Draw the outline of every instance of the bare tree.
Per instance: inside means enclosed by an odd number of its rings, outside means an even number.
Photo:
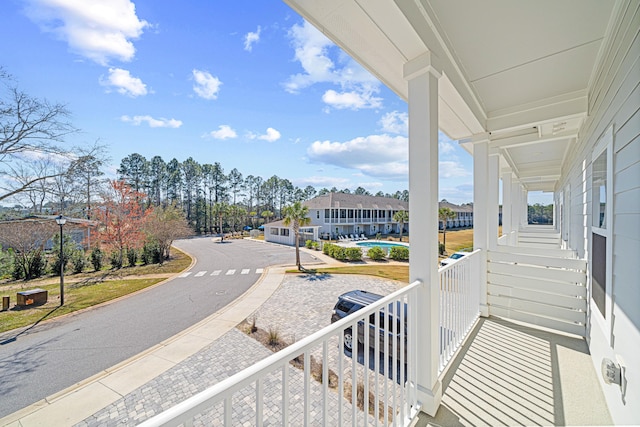
[[[21,187],[37,178],[44,177],[48,178],[39,179],[26,187],[27,188],[16,196],[19,199],[27,199],[32,213],[38,214],[43,212],[43,208],[50,193],[51,177],[58,173],[54,164],[49,157],[38,157],[33,159],[23,161],[10,167],[11,173],[11,179],[7,184],[9,188],[17,188]]]
[[[0,67],[0,176],[11,178],[11,173],[17,169],[16,165],[24,161],[24,156],[30,154],[53,154],[66,156],[69,154],[60,146],[64,138],[68,135],[77,131],[68,121],[69,113],[63,104],[53,104],[47,101],[32,97],[17,88],[8,74]],[[8,187],[4,185],[0,186],[0,201],[25,191],[37,182],[51,178],[55,175],[35,176],[31,179],[18,185]]]
[[[158,245],[161,255],[161,261],[169,259],[171,246],[174,240],[191,236],[193,232],[189,226],[185,217],[182,211],[174,205],[169,205],[165,207],[156,206],[146,219],[144,226],[144,230],[148,239],[154,242]]]

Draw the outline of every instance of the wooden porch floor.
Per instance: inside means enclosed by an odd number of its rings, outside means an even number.
[[[443,401],[435,418],[422,413],[415,426],[502,426],[525,425],[529,426],[566,425],[611,425],[612,421],[585,342],[580,338],[548,332],[497,318],[481,318],[443,380]]]

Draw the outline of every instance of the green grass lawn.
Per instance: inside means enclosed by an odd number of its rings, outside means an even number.
[[[369,264],[367,265],[347,265],[343,267],[320,268],[308,270],[314,274],[350,274],[367,275],[400,281],[406,283],[409,281],[409,265],[399,265]],[[297,270],[288,270],[287,273],[301,273]]]
[[[166,278],[187,268],[191,262],[191,258],[182,252],[173,248],[172,253],[172,259],[162,265],[154,265],[127,267],[117,270],[96,272],[65,276],[65,303],[64,307],[59,307],[59,278],[53,277],[31,281],[10,282],[0,285],[0,296],[11,296],[12,306],[9,311],[0,312],[0,333],[16,328],[37,324],[41,321],[56,317],[89,307],[127,295],[158,283]],[[16,291],[38,288],[48,290],[48,300],[46,304],[34,307],[20,308],[14,305],[16,301]]]

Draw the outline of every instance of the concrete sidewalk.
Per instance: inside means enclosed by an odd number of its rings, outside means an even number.
[[[212,343],[258,309],[280,286],[287,267],[268,267],[261,278],[242,296],[218,312],[167,340],[115,366],[1,419],[0,426],[22,427],[33,426],[66,426],[78,423],[177,365],[187,358],[197,353]]]

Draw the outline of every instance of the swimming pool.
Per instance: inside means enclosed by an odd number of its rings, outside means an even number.
[[[407,245],[399,244],[400,243],[382,242],[360,242],[356,243],[357,246],[366,247],[376,247],[374,246],[380,247],[386,249],[388,249],[392,247],[407,247]]]

